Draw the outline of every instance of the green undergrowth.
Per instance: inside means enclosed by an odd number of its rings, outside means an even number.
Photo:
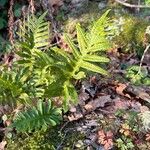
[[[60,126],[57,126],[57,127],[49,129],[46,131],[37,131],[33,133],[27,134],[14,134],[12,138],[10,139],[6,138],[7,142],[7,145],[6,150],[14,150],[19,148],[19,150],[55,150],[59,147],[62,148],[63,146],[63,150],[70,150],[78,140],[83,140],[85,136],[82,134],[73,130],[72,128],[64,129],[64,131],[62,132],[60,132]]]
[[[128,15],[129,16],[124,16],[120,17],[120,21],[122,24],[121,28],[122,28],[120,33],[118,37],[117,35],[116,38],[114,40],[116,44],[119,48],[120,46],[124,52],[132,52],[136,51],[138,55],[139,56],[141,57],[145,48],[145,33],[146,29],[149,24],[149,22],[141,18],[136,17]]]

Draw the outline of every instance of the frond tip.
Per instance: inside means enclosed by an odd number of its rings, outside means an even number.
[[[145,111],[139,114],[139,115],[142,121],[143,127],[146,131],[150,130],[150,118],[149,120],[150,116],[150,111]]]
[[[22,132],[27,132],[25,131],[31,132],[31,131],[43,128],[43,129],[47,129],[47,128],[49,125],[54,126],[58,124],[61,119],[61,109],[59,108],[55,108],[52,104],[50,99],[47,103],[42,101],[43,100],[39,100],[36,107],[31,108],[26,111],[18,113],[16,117],[15,116],[14,124],[13,122],[12,127],[15,127],[17,131]]]

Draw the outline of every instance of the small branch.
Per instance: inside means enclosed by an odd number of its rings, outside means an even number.
[[[146,5],[136,5],[125,2],[124,2],[120,0],[115,0],[115,2],[116,2],[127,7],[134,8],[150,8],[150,6]]]
[[[144,58],[146,53],[149,49],[150,48],[150,44],[149,43],[146,47],[146,49],[145,49],[141,59],[139,68],[138,73],[139,75],[141,72],[141,70]]]

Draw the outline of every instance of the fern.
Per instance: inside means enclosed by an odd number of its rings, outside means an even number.
[[[142,121],[143,126],[146,131],[148,131],[150,128],[150,119],[149,121],[150,115],[150,111],[145,111],[141,113],[139,114],[141,115],[139,115]]]
[[[41,102],[43,101],[39,100],[36,107],[31,108],[23,112],[18,113],[14,120],[14,124],[13,122],[12,127],[14,127],[20,132],[27,132],[25,131],[32,132],[30,131],[41,129],[41,128],[45,130],[46,129],[47,129],[49,125],[54,126],[60,122],[61,118],[61,109],[57,108],[55,108],[52,104],[50,99],[47,103],[45,102]]]
[[[28,68],[20,68],[12,70],[10,71],[12,72],[5,70],[4,69],[0,76],[0,103],[3,104],[11,104],[12,106],[16,106],[16,104],[24,104],[29,103],[27,104],[32,104],[32,99],[39,98],[41,98],[44,94],[44,88],[45,80],[44,82],[40,75],[41,73],[42,72],[38,73],[37,71],[32,73],[33,72],[29,72]]]
[[[55,64],[55,67],[59,68],[63,73],[64,75],[65,73],[66,80],[63,85],[64,85],[63,88],[62,95],[64,95],[64,110],[67,110],[67,105],[69,104],[69,100],[72,100],[73,102],[77,102],[77,94],[73,87],[72,89],[74,94],[75,95],[71,95],[69,91],[70,91],[71,80],[74,79],[80,79],[86,76],[86,70],[102,74],[103,75],[108,75],[107,71],[100,67],[100,66],[96,65],[96,63],[108,63],[109,59],[104,56],[100,56],[96,53],[98,52],[105,51],[109,48],[110,48],[110,44],[107,38],[108,35],[109,37],[110,31],[106,31],[106,30],[109,26],[111,24],[109,19],[107,17],[109,10],[96,22],[95,22],[89,32],[83,32],[85,31],[81,28],[80,24],[77,24],[76,30],[77,30],[77,44],[74,43],[66,33],[65,35],[65,39],[68,45],[72,51],[72,55],[71,56],[64,52],[64,50],[57,48],[51,48],[51,49],[54,53],[54,59],[57,60]],[[58,57],[55,56],[60,56]],[[62,62],[63,59],[63,64]]]
[[[29,67],[27,66],[33,67],[33,64],[36,64],[36,56],[41,54],[40,53],[39,50],[45,50],[48,48],[49,44],[49,37],[50,39],[49,30],[49,23],[43,20],[46,14],[45,12],[43,15],[42,15],[38,18],[37,19],[35,15],[28,16],[26,20],[20,23],[20,29],[18,33],[19,37],[19,41],[16,45],[17,48],[20,49],[17,53],[20,57],[21,58],[17,63]],[[47,58],[47,61],[49,61],[49,64],[52,60],[49,58]],[[42,53],[45,57],[47,56]]]
[[[18,103],[25,104],[25,108],[28,110],[23,110],[15,116],[13,125],[18,131],[22,132],[36,130],[42,128],[46,128],[50,125],[54,126],[59,123],[61,111],[58,107],[58,109],[51,105],[51,101],[45,102],[41,100],[51,99],[53,97],[64,97],[63,102],[63,110],[67,111],[70,104],[77,104],[78,96],[77,92],[73,84],[74,80],[78,80],[86,77],[87,71],[90,71],[102,74],[103,75],[108,75],[108,72],[106,70],[99,66],[102,63],[108,63],[109,59],[103,55],[106,50],[111,46],[108,40],[108,36],[112,33],[107,29],[111,23],[107,16],[109,12],[108,10],[98,21],[93,24],[93,27],[86,32],[83,30],[80,24],[77,24],[76,31],[77,29],[77,38],[75,43],[67,34],[64,35],[66,41],[72,52],[73,53],[69,54],[63,50],[57,47],[49,47],[49,23],[44,21],[45,13],[38,18],[34,15],[26,17],[28,18],[20,24],[20,29],[18,33],[20,41],[16,43],[17,51],[16,53],[19,55],[19,59],[13,64],[13,68],[10,72],[6,71],[0,75],[0,99],[2,103],[8,103],[8,101],[11,101],[13,105]],[[35,103],[37,105],[35,108]],[[101,54],[102,56],[98,55]]]

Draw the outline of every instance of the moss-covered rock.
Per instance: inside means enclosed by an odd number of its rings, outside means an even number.
[[[117,36],[114,40],[115,44],[119,47],[121,47],[123,51],[131,52],[136,51],[140,56],[141,54],[145,48],[145,33],[146,29],[149,24],[149,22],[143,19],[139,18],[129,15],[127,16],[125,15],[121,18],[123,18],[123,25],[121,26],[122,30],[122,31],[119,36]]]

